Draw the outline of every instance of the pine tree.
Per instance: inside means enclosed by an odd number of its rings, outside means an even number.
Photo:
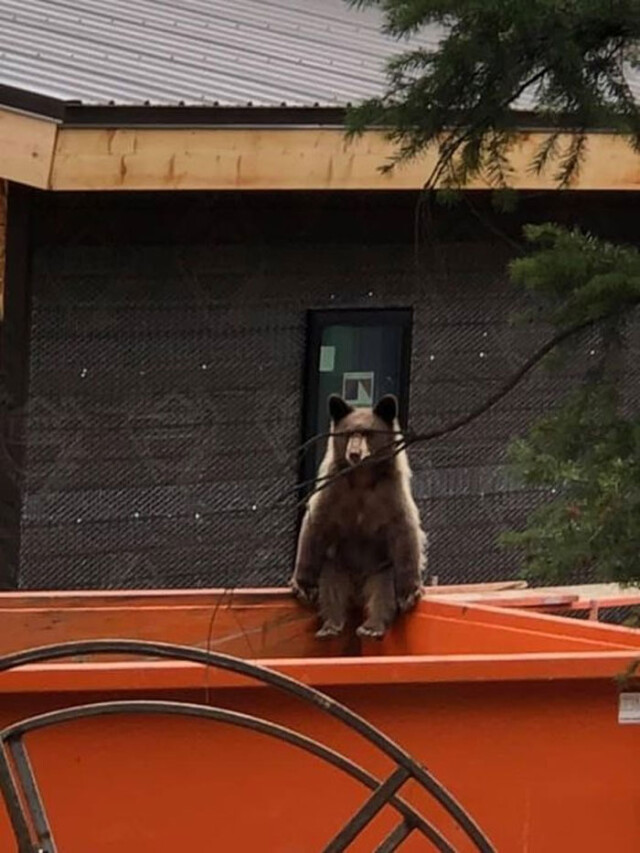
[[[622,349],[626,330],[634,315],[633,309],[640,304],[640,253],[634,248],[622,247],[550,225],[526,227],[525,236],[537,249],[529,256],[511,262],[511,280],[529,291],[534,306],[520,320],[548,322],[558,330],[575,329],[577,333],[566,338],[555,364],[556,368],[594,327],[599,330],[600,348],[583,383],[561,407],[535,424],[527,435],[510,446],[510,459],[523,482],[547,492],[548,499],[533,513],[525,530],[503,534],[502,543],[522,548],[528,575],[554,582],[565,580],[584,570],[588,576],[621,582],[640,581],[640,415],[624,411]]]
[[[442,38],[437,47],[410,47],[389,61],[387,92],[352,109],[348,115],[348,132],[355,135],[372,126],[381,126],[396,145],[395,155],[382,168],[387,170],[435,145],[438,154],[433,172],[425,177],[425,189],[460,188],[478,174],[499,191],[508,192],[517,121],[514,111],[523,96],[538,123],[549,130],[529,166],[535,173],[551,167],[559,189],[575,180],[587,150],[589,130],[601,127],[623,135],[636,152],[640,152],[640,109],[629,86],[628,71],[640,68],[640,0],[350,0],[351,5],[380,7],[386,32],[399,38],[419,34],[426,25],[441,26]],[[640,254],[635,248],[619,246],[549,224],[524,228],[532,253],[511,263],[510,273],[514,284],[528,290],[533,308],[520,321],[547,322],[556,332],[549,348],[558,360],[574,351],[588,331],[599,330],[602,349],[582,384],[565,403],[537,423],[509,449],[511,460],[522,481],[547,493],[548,500],[532,515],[525,530],[504,534],[503,542],[523,549],[528,573],[559,582],[587,569],[591,577],[621,581],[640,581],[640,413],[624,410],[621,358],[626,330],[640,301]],[[446,429],[414,436],[410,442],[441,435]]]
[[[385,32],[400,39],[417,34],[428,24],[442,28],[444,36],[435,48],[415,47],[402,51],[387,64],[388,87],[383,97],[369,99],[350,111],[347,121],[352,134],[372,125],[386,126],[390,138],[397,144],[397,151],[386,169],[436,144],[440,156],[426,186],[461,185],[480,173],[496,187],[507,187],[511,172],[508,159],[516,136],[514,109],[525,95],[538,120],[551,130],[537,150],[530,167],[538,172],[556,162],[556,181],[563,187],[573,180],[585,155],[588,129],[607,128],[624,135],[635,149],[640,152],[640,107],[635,101],[628,80],[629,69],[640,68],[640,2],[636,0],[416,0],[350,0],[351,5],[381,7]]]

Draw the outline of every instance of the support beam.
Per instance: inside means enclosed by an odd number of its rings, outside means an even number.
[[[388,159],[394,149],[381,132],[372,131],[348,144],[342,129],[276,128],[128,129],[62,128],[58,134],[50,187],[57,190],[174,190],[225,189],[266,190],[410,190],[422,187],[435,162],[435,154],[431,152],[397,168],[390,174],[381,173],[380,168]],[[640,190],[640,156],[620,137],[609,134],[592,134],[589,140],[588,151],[575,190]],[[542,175],[530,174],[529,164],[544,133],[523,133],[513,152],[514,189],[541,190],[554,188],[553,169]],[[485,181],[475,180],[469,189],[487,189]]]
[[[58,128],[58,124],[54,121],[25,115],[0,108],[0,178],[43,189],[48,188]]]
[[[421,188],[434,165],[436,152],[430,151],[385,175],[380,170],[395,149],[380,131],[370,131],[348,143],[341,127],[142,127],[110,128],[67,126],[47,120],[0,109],[0,177],[34,187],[60,190],[415,190]],[[585,160],[573,190],[634,191],[640,190],[640,156],[618,135],[593,132],[589,137]],[[543,131],[522,131],[512,153],[513,188],[523,190],[547,190],[555,187],[553,166],[542,175],[532,174],[529,167],[533,154],[546,135]],[[468,189],[488,189],[485,181],[476,179]]]

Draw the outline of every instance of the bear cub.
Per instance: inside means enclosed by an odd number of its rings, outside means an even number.
[[[319,468],[316,488],[309,499],[300,531],[294,573],[290,583],[294,594],[302,601],[317,606],[322,622],[316,637],[338,636],[343,630],[350,610],[355,607],[364,610],[365,618],[357,630],[358,635],[381,639],[399,613],[409,611],[421,596],[426,540],[410,487],[411,473],[405,451],[395,452],[397,442],[401,440],[397,400],[393,395],[383,396],[374,408],[353,408],[337,395],[331,395],[329,402],[331,432],[324,458]],[[335,477],[326,487],[326,477]]]

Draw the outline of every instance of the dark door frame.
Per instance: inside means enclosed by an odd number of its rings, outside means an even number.
[[[406,427],[408,421],[412,343],[413,310],[410,306],[389,308],[348,308],[311,310],[307,311],[307,340],[304,367],[303,389],[302,444],[312,438],[315,433],[318,420],[318,389],[319,385],[318,362],[323,331],[327,326],[341,324],[356,326],[378,326],[393,322],[394,325],[401,325],[403,334],[401,360],[399,396],[399,417],[401,428]],[[311,446],[302,456],[300,463],[300,483],[306,483],[314,478],[316,470]],[[311,485],[301,490],[301,497],[310,491]]]

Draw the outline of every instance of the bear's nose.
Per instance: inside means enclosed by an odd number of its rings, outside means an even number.
[[[350,464],[354,465],[358,463],[361,459],[361,455],[359,451],[350,451],[348,454],[348,459]]]

